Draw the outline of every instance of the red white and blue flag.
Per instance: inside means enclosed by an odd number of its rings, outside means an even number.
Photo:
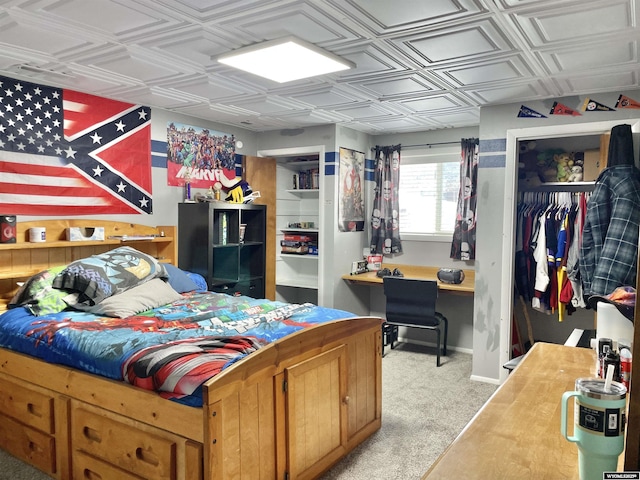
[[[152,214],[151,137],[151,113],[149,107],[125,103],[74,91],[35,84],[0,76],[0,212],[15,215],[45,215]]]

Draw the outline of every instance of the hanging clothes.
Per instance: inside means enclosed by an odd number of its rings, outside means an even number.
[[[633,139],[631,126],[627,124],[615,125],[611,130],[608,150],[607,167],[611,167],[621,165],[634,165]]]
[[[637,265],[638,243],[640,224],[640,171],[632,165],[619,164],[605,169],[597,179],[593,193],[588,203],[584,229],[582,246],[580,250],[580,269],[583,285],[583,292],[586,298],[592,295],[606,295],[612,293],[618,286],[635,286]]]
[[[571,279],[579,279],[579,269],[577,263],[578,251],[583,214],[581,212],[585,206],[588,193],[550,192],[528,192],[523,194],[517,206],[516,259],[516,288],[523,299],[530,300],[532,308],[547,314],[558,314],[558,320],[562,321],[579,307],[586,306],[581,298],[576,298],[576,290],[580,293],[580,289],[574,289]]]
[[[607,167],[598,177],[592,197],[588,203],[579,262],[585,299],[593,295],[606,295],[612,293],[618,286],[636,286],[636,277],[638,242],[640,223],[640,172],[634,165],[633,139],[630,125],[625,124],[612,127],[608,152]]]
[[[572,291],[571,305],[575,308],[586,308],[586,303],[584,297],[579,264],[580,250],[583,240],[583,228],[585,221],[587,206],[587,201],[586,196],[582,195],[579,199],[579,204],[573,222],[573,233],[570,247],[568,252],[567,261],[567,276],[571,285]]]

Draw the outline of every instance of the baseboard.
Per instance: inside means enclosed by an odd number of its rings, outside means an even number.
[[[410,339],[403,337],[398,337],[398,342],[406,343],[416,345],[431,347],[436,348],[436,343],[420,341],[421,340]],[[447,346],[447,351],[453,351],[470,354],[473,354],[473,349],[448,345]]]
[[[471,375],[470,378],[472,381],[476,381],[486,383],[497,385],[500,385],[501,383],[499,379],[492,378],[475,375]]]

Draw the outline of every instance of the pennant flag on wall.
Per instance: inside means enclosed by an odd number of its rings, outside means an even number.
[[[563,115],[580,116],[582,115],[578,112],[558,102],[554,102],[550,112],[551,115]]]
[[[620,95],[616,104],[616,108],[624,108],[639,109],[640,107],[640,103],[629,97],[624,95]]]
[[[45,215],[152,214],[152,202],[150,108],[111,100],[70,90],[50,87],[0,76],[0,212],[15,215]]]
[[[521,105],[520,109],[517,116],[523,118],[547,118],[545,115],[541,114],[534,110],[524,105]]]
[[[587,97],[583,103],[582,108],[585,111],[615,111],[615,109],[602,104]]]

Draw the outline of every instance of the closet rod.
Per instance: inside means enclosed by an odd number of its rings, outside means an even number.
[[[422,144],[404,145],[400,144],[401,148],[408,148],[427,147],[431,148],[429,147],[440,145],[460,145],[460,141],[451,141],[447,142],[443,142],[429,143]],[[371,147],[371,150],[373,151],[377,148],[375,147]]]
[[[440,145],[460,145],[460,141],[450,141],[448,142],[427,143],[425,144],[401,145],[402,148],[409,148],[426,147],[430,147]]]

